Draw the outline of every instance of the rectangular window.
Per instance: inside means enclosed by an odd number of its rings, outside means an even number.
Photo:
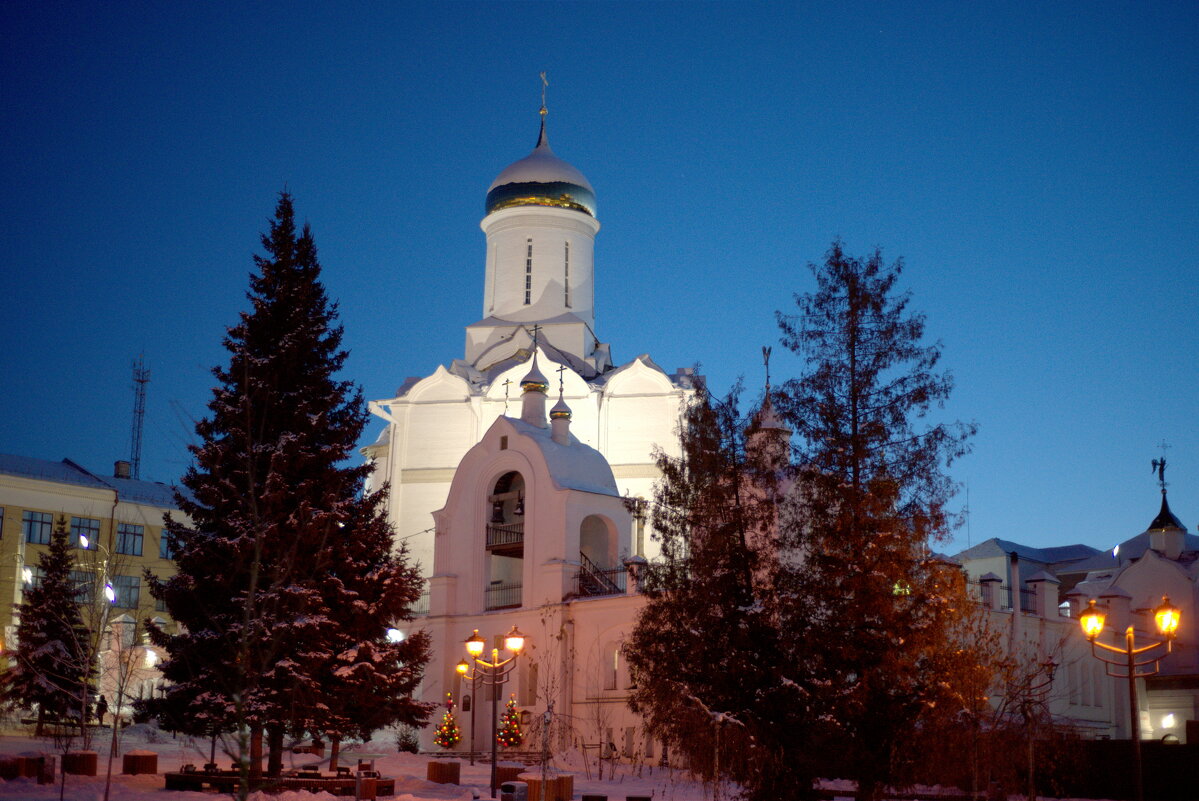
[[[71,547],[80,547],[80,535],[84,536],[87,541],[87,550],[97,550],[100,533],[100,523],[98,519],[75,517],[71,517],[70,543]]]
[[[143,552],[144,527],[140,525],[119,523],[117,533],[116,553],[137,556],[141,556]]]
[[[0,538],[3,534],[4,512],[4,507],[0,507]]]
[[[74,570],[70,572],[69,576],[74,592],[75,599],[77,603],[86,604],[92,603],[94,599],[95,583],[95,573],[88,571]]]
[[[525,297],[524,301],[525,305],[529,305],[531,301],[532,273],[533,255],[533,249],[532,240],[531,238],[527,240],[526,269],[525,278]]]
[[[138,607],[140,592],[140,580],[138,576],[116,575],[110,580],[115,594],[114,606],[119,608],[134,609]]]
[[[168,612],[166,603],[164,599],[159,598],[155,600],[155,610],[159,612]]]
[[[40,587],[45,575],[44,570],[38,566],[33,566],[29,568],[31,577],[30,581],[26,583],[26,591]]]
[[[570,287],[570,243],[568,241],[564,243],[564,303],[567,308],[571,308]]]
[[[24,511],[22,521],[22,529],[25,542],[33,544],[50,544],[52,524],[52,514],[29,511]]]
[[[175,555],[175,549],[173,539],[165,528],[161,532],[159,544],[159,556],[163,559],[174,559]]]

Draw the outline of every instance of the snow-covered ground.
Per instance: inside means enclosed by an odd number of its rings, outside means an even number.
[[[179,738],[144,727],[135,727],[121,737],[121,751],[152,751],[158,754],[158,775],[121,776],[121,757],[113,759],[111,801],[213,801],[216,793],[174,792],[164,796],[162,773],[174,770],[185,764],[202,765],[208,761],[210,742]],[[489,797],[490,765],[461,760],[461,785],[438,784],[426,781],[427,765],[435,756],[398,753],[394,741],[380,738],[368,744],[349,746],[340,764],[354,766],[352,752],[388,754],[375,762],[381,775],[397,779],[395,801],[466,801]],[[626,796],[652,796],[655,801],[703,801],[712,795],[684,772],[654,767],[618,766],[615,777],[609,778],[610,764],[604,763],[604,781],[597,780],[594,757],[588,767],[578,754],[554,761],[560,772],[574,773],[575,798],[584,793],[606,795],[610,801],[625,801]],[[110,733],[97,734],[90,748],[99,753],[98,777],[66,776],[66,798],[75,801],[99,801],[103,798]],[[14,798],[23,801],[58,801],[59,785],[39,786],[34,779],[20,779],[6,782],[0,779],[0,799]],[[58,753],[50,739],[37,740],[24,732],[9,730],[0,733],[0,756],[33,753]],[[280,801],[324,801],[335,797],[326,793],[290,792],[263,797]],[[296,767],[314,761],[312,755],[289,755]],[[218,743],[217,762],[228,768],[231,759],[222,753]]]
[[[650,796],[655,801],[713,801],[711,789],[691,779],[685,772],[650,766],[617,765],[614,777],[609,774],[610,765],[605,762],[602,782],[597,776],[594,757],[587,766],[576,752],[554,760],[557,771],[574,774],[575,801],[583,794],[605,795],[609,801],[624,801],[629,796]],[[158,775],[121,776],[121,757],[114,758],[110,801],[210,801],[221,796],[211,792],[173,792],[165,795],[163,774],[186,764],[202,765],[208,761],[209,742],[178,738],[138,725],[121,737],[121,751],[152,751],[158,754]],[[370,743],[348,746],[343,765],[353,765],[353,752],[388,755],[375,761],[381,775],[396,778],[395,801],[471,801],[489,796],[490,766],[481,762],[471,766],[466,759],[461,760],[461,785],[439,784],[426,781],[428,763],[437,756],[397,753],[394,741],[380,738]],[[99,801],[103,799],[110,733],[97,734],[90,748],[99,753],[98,777],[66,776],[65,798],[71,801]],[[6,782],[0,779],[0,799],[12,798],[21,801],[58,801],[60,788],[58,784],[39,786],[34,779],[20,779]],[[0,730],[0,756],[34,753],[58,753],[52,741],[34,739],[26,731]],[[256,796],[263,801],[334,801],[335,797],[326,793],[291,792]],[[314,761],[310,755],[288,755],[296,767]],[[218,747],[217,762],[227,767],[230,760]],[[841,782],[825,782],[826,788],[842,788],[850,786]],[[723,800],[736,795],[726,789],[721,795]]]

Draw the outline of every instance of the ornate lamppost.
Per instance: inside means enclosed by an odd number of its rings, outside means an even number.
[[[1143,801],[1143,785],[1139,711],[1136,690],[1136,679],[1156,674],[1160,667],[1160,660],[1170,653],[1180,621],[1180,610],[1169,602],[1169,598],[1163,595],[1162,604],[1154,610],[1154,619],[1161,638],[1140,646],[1136,644],[1134,626],[1127,626],[1123,647],[1097,641],[1105,626],[1107,613],[1090,598],[1088,607],[1079,617],[1080,626],[1092,647],[1092,655],[1104,662],[1107,676],[1128,679],[1131,736],[1133,747],[1135,801]],[[1110,654],[1117,654],[1122,658],[1113,658]]]
[[[492,733],[491,737],[492,753],[490,786],[492,798],[496,798],[497,784],[498,734],[498,702],[499,690],[515,667],[515,661],[523,649],[525,636],[514,625],[504,639],[505,648],[513,655],[501,660],[499,648],[493,648],[490,661],[482,658],[487,643],[475,628],[473,635],[465,641],[465,647],[474,667],[465,660],[459,661],[455,671],[468,680],[492,689]],[[472,702],[472,714],[477,700],[477,696]]]

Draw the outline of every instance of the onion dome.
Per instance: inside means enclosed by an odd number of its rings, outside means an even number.
[[[535,353],[530,372],[519,382],[523,392],[539,392],[544,394],[548,389],[548,381],[538,368],[536,355]]]
[[[585,177],[573,166],[555,156],[548,143],[545,122],[546,111],[543,106],[541,126],[537,143],[531,154],[505,168],[490,186],[485,203],[487,214],[507,208],[526,206],[539,206],[572,209],[594,217],[596,207],[594,191]]]
[[[560,395],[557,403],[550,409],[549,416],[551,420],[560,419],[570,420],[572,416],[572,411],[564,401],[563,397]]]

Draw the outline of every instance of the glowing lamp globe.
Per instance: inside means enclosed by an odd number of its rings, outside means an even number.
[[[468,653],[473,657],[479,657],[483,652],[486,644],[484,638],[480,636],[477,629],[475,629],[473,635],[465,641],[465,647]]]
[[[505,637],[505,646],[514,653],[519,654],[523,648],[525,637],[514,625],[511,630]]]
[[[1165,638],[1172,638],[1176,635],[1180,622],[1180,610],[1176,607],[1171,605],[1167,596],[1163,596],[1163,602],[1154,612],[1155,621],[1159,631]]]
[[[1103,631],[1106,620],[1105,612],[1101,609],[1097,607],[1094,599],[1090,599],[1088,608],[1079,616],[1079,621],[1083,631],[1088,640],[1093,640]]]
[[[456,672],[461,675],[465,675],[469,669],[469,665],[465,660],[461,660],[455,667]]]

